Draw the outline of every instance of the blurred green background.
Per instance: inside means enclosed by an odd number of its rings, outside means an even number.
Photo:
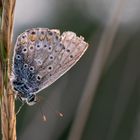
[[[117,0],[111,1],[113,0],[25,0],[23,1],[17,0],[15,14],[14,37],[14,43],[17,36],[25,30],[34,27],[46,27],[52,29],[60,29],[61,32],[68,31],[74,31],[78,36],[83,35],[90,46],[85,54],[77,64],[66,74],[48,88],[44,90],[39,94],[40,102],[36,105],[32,107],[25,105],[17,117],[17,140],[67,140],[72,130],[72,125],[74,122],[75,116],[81,99],[86,85],[91,72],[92,63],[96,55],[101,38]],[[92,104],[85,127],[80,140],[140,140],[140,69],[140,7],[139,9],[140,1],[138,0],[126,0],[121,16],[119,28],[118,29],[113,42],[111,51],[97,87],[94,99],[92,100]],[[45,123],[42,118],[41,109],[48,119]],[[64,116],[63,118],[57,115],[56,111],[63,112]],[[20,104],[17,100],[17,109]]]

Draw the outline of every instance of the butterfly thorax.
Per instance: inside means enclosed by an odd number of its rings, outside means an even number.
[[[35,88],[31,87],[33,86],[28,86],[31,85],[27,82],[29,81],[22,80],[24,81],[17,80],[13,80],[13,86],[16,93],[17,98],[21,101],[27,103],[29,105],[33,105],[37,102],[37,98],[36,97],[35,92],[39,90],[38,89],[37,87]]]

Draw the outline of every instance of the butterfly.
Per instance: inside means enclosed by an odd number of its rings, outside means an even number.
[[[17,39],[14,49],[12,60],[12,67],[11,78],[10,78],[12,85],[12,87],[15,92],[16,97],[22,101],[23,102],[29,105],[33,105],[37,102],[37,98],[36,94],[40,93],[39,92],[53,83],[70,69],[81,57],[84,54],[88,47],[88,43],[85,42],[83,37],[82,36],[78,37],[75,33],[70,31],[64,32],[61,35],[59,30],[55,29],[41,28],[33,28],[25,31],[18,36]]]

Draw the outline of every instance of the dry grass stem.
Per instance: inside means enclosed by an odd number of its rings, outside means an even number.
[[[80,102],[75,119],[72,126],[68,140],[81,140],[82,138],[82,133],[83,135],[85,125],[88,119],[88,118],[92,104],[95,94],[97,88],[103,71],[109,55],[112,48],[113,41],[118,29],[121,17],[124,7],[126,0],[117,0],[119,1],[114,1],[116,2],[115,7],[112,12],[112,13],[109,18],[108,23],[107,23],[101,38],[95,59],[92,65],[92,66],[87,83],[85,87],[83,96]]]
[[[1,107],[1,120],[2,138],[4,140],[16,140],[16,123],[15,106],[14,97],[11,89],[8,77],[10,74],[10,67],[9,62],[11,50],[12,46],[11,47],[12,42],[13,28],[14,12],[15,4],[16,0],[3,0],[3,5],[2,18],[2,22],[1,29],[2,33],[3,45],[0,47],[5,47],[2,49],[6,52],[5,53],[6,54],[2,61],[2,88]],[[1,52],[2,53],[4,53],[5,52]]]

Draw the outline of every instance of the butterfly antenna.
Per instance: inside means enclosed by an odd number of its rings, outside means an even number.
[[[16,113],[17,116],[18,114],[21,110],[25,103],[23,101],[22,104],[18,109]]]
[[[52,109],[50,110],[53,110],[56,114],[57,115],[60,117],[63,117],[64,116],[63,113],[53,108],[51,104],[47,101],[48,106]],[[39,106],[42,117],[45,122],[47,120],[46,116],[42,110],[42,107]],[[38,101],[36,102],[39,102],[40,101],[38,97]],[[39,105],[39,104],[38,103],[38,105]]]
[[[42,107],[39,106],[40,112],[44,122],[48,121],[47,120],[47,117],[46,116],[42,110]]]

